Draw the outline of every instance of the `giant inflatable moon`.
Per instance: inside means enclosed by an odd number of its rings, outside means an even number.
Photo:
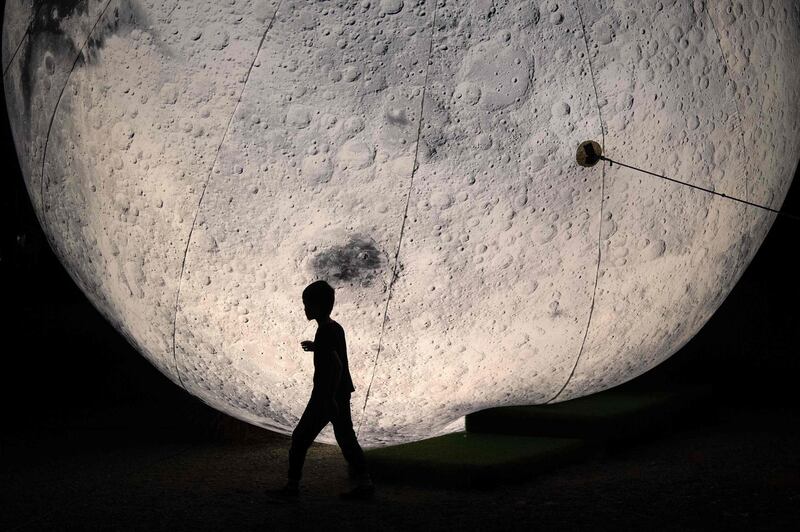
[[[770,207],[780,208],[800,154],[800,4],[792,0],[503,1],[405,0],[318,1],[290,0],[7,0],[3,33],[4,85],[14,138],[32,203],[54,251],[88,298],[145,357],[174,382],[220,411],[288,435],[298,420],[310,393],[313,362],[299,341],[313,338],[316,324],[304,317],[301,294],[307,283],[323,278],[337,289],[333,317],[345,328],[355,392],[352,401],[354,422],[365,447],[412,441],[461,429],[465,414],[488,407],[563,401],[612,387],[645,372],[682,347],[715,312],[752,259],[776,215],[757,208],[607,163],[581,169],[574,160],[580,141],[597,139],[611,158]],[[330,425],[317,441],[334,442]]]

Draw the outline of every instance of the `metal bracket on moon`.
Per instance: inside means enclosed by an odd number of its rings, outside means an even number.
[[[364,447],[412,441],[461,429],[466,413],[494,406],[562,401],[616,386],[656,366],[684,345],[723,302],[759,248],[775,216],[676,184],[650,180],[618,166],[582,168],[575,163],[575,149],[582,140],[604,138],[603,151],[612,157],[772,207],[781,206],[800,155],[800,5],[790,0],[744,2],[668,0],[623,1],[383,0],[349,2],[265,0],[143,2],[139,0],[8,0],[3,31],[4,84],[14,139],[33,206],[56,254],[93,304],[160,371],[211,406],[254,424],[289,435],[310,393],[312,361],[298,343],[314,336],[299,299],[306,284],[323,277],[337,289],[334,317],[345,328],[354,384],[353,413]],[[333,443],[330,426],[317,439]]]

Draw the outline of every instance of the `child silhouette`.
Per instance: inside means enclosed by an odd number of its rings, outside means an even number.
[[[314,351],[314,364],[313,389],[307,405],[292,435],[292,441],[289,451],[289,467],[287,484],[278,493],[285,496],[297,496],[299,492],[299,483],[306,454],[317,435],[330,421],[333,425],[336,440],[357,481],[357,487],[340,495],[345,499],[363,499],[372,497],[374,489],[368,470],[364,454],[357,440],[353,427],[350,409],[350,394],[355,390],[349,371],[344,330],[330,315],[334,304],[334,290],[326,281],[320,280],[312,283],[303,291],[302,296],[306,317],[317,321],[318,327],[314,341],[301,341],[301,347],[306,351]]]

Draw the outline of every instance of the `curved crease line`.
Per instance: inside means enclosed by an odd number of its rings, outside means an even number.
[[[261,37],[256,52],[248,69],[237,100],[220,141],[203,187],[189,232],[187,238],[181,266],[175,300],[175,311],[173,319],[172,346],[174,368],[180,384],[184,389],[188,391],[182,380],[181,374],[177,363],[176,344],[176,337],[177,317],[179,309],[179,300],[185,266],[191,239],[201,207],[203,199],[218,159],[219,154],[224,143],[236,112],[240,103],[251,73],[259,55],[265,39],[268,32],[272,27],[283,0],[279,0],[278,4],[268,25]]]
[[[39,12],[44,5],[44,2],[41,2],[31,17],[27,25],[24,33],[11,56],[8,63],[4,68],[3,73],[3,79],[6,75],[11,66],[14,62],[19,51],[23,43],[30,33],[31,28],[35,20],[38,16]]]
[[[99,22],[103,17],[112,0],[108,0],[91,29],[88,33],[84,42],[74,60],[71,68],[59,93],[59,95],[50,118],[43,150],[42,157],[40,184],[40,207],[42,215],[42,221],[45,228],[48,224],[45,208],[45,166],[48,146],[52,128],[63,94],[67,86],[79,60],[95,29]],[[46,238],[50,240],[47,231],[44,231]],[[55,249],[51,243],[51,248]]]
[[[176,0],[175,4],[173,6],[163,20],[165,22],[171,22],[170,18],[172,14],[175,10],[179,4],[179,0]]]
[[[742,147],[742,151],[745,156],[744,176],[745,186],[745,201],[749,201],[748,167],[747,164],[748,160],[746,146],[743,129],[742,129],[744,122],[737,96],[735,91],[736,85],[732,75],[731,68],[721,43],[721,39],[712,15],[706,3],[704,9],[708,17],[709,22],[714,32],[719,49],[726,68],[727,78],[734,90],[732,98],[739,119],[737,124],[741,139]],[[745,204],[745,222],[748,228],[750,227],[750,222],[753,212]]]
[[[602,251],[602,227],[603,211],[605,191],[605,172],[606,164],[604,160],[601,170],[601,197],[598,228],[598,240],[597,261],[594,284],[587,323],[579,351],[569,375],[564,383],[555,395],[544,404],[549,404],[559,397],[565,389],[573,377],[580,359],[583,353],[590,326],[594,308],[598,283]],[[593,70],[586,30],[580,6],[579,0],[576,0],[576,7],[580,20],[582,28],[582,35],[586,50],[591,79],[594,91],[601,131],[603,153],[605,153],[605,128],[603,124],[602,113],[599,101],[598,91]]]
[[[423,119],[424,105],[432,54],[432,49],[435,32],[435,23],[438,4],[438,0],[434,0],[434,7],[432,19],[430,40],[422,91],[417,135],[409,187],[396,251],[394,257],[395,262],[392,271],[381,327],[377,351],[373,363],[373,369],[369,384],[366,392],[356,436],[357,438],[363,424],[367,404],[377,367],[382,344],[383,335],[387,316],[389,302],[391,298],[392,288],[397,278],[398,260],[413,185],[413,180],[417,166],[417,159]]]

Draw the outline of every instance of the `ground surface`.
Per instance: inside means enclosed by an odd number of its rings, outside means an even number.
[[[285,475],[288,438],[265,433],[262,441],[208,441],[171,435],[157,427],[125,425],[123,421],[114,429],[41,428],[3,437],[1,484],[3,510],[0,525],[3,530],[61,529],[65,528],[162,530],[187,529],[277,529],[322,527],[397,530],[423,527],[434,529],[689,529],[789,530],[800,518],[800,478],[796,451],[800,446],[800,432],[796,412],[736,406],[721,410],[708,419],[688,422],[656,437],[615,447],[578,463],[532,477],[528,481],[482,489],[441,489],[381,483],[372,503],[343,503],[335,495],[348,487],[345,466],[337,447],[315,444],[309,453],[301,500],[287,503],[269,499],[264,490],[281,484]]]

